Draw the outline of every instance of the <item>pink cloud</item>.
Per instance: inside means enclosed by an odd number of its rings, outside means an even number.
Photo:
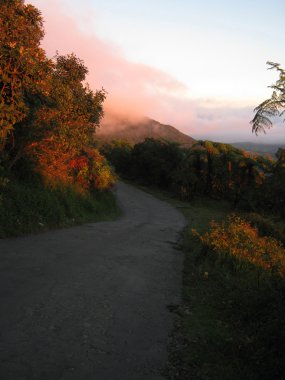
[[[187,88],[180,82],[166,73],[146,65],[131,62],[126,59],[116,46],[102,41],[94,35],[90,36],[81,32],[75,20],[71,17],[64,15],[60,6],[60,2],[55,0],[43,1],[36,1],[32,2],[41,9],[45,22],[45,28],[46,34],[43,45],[49,56],[54,56],[57,50],[60,54],[65,54],[73,52],[84,61],[89,70],[89,74],[87,80],[92,89],[104,87],[108,94],[105,106],[106,111],[109,112],[138,116],[139,115],[145,116],[147,114],[152,117],[158,117],[164,115],[170,116],[169,110],[173,99],[187,91]],[[189,108],[189,117],[191,117],[191,112]]]
[[[186,86],[168,74],[152,67],[128,61],[116,45],[103,41],[95,35],[85,33],[80,29],[75,17],[66,15],[63,11],[62,0],[29,0],[41,10],[45,21],[45,28],[46,34],[43,45],[49,56],[54,56],[57,50],[60,54],[67,54],[73,52],[84,61],[89,70],[89,74],[87,80],[93,90],[103,87],[108,93],[105,105],[105,112],[107,116],[111,114],[118,114],[132,118],[146,116],[167,124],[171,124],[188,134],[198,138],[208,138],[224,140],[243,139],[248,139],[252,137],[249,122],[253,116],[252,111],[254,106],[247,108],[222,106],[216,104],[212,99],[204,101],[189,99]],[[87,24],[98,15],[87,8],[83,18]]]

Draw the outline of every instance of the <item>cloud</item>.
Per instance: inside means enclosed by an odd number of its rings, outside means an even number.
[[[45,22],[45,38],[42,44],[49,56],[54,56],[57,50],[60,54],[67,54],[73,52],[84,61],[89,70],[88,81],[93,90],[104,87],[108,94],[105,105],[105,112],[107,116],[117,114],[131,118],[138,118],[146,116],[156,119],[160,122],[173,125],[185,133],[200,138],[211,138],[227,141],[237,139],[251,139],[251,130],[249,122],[252,118],[254,105],[247,107],[222,104],[212,99],[201,100],[190,98],[188,88],[182,83],[170,75],[162,71],[144,64],[132,62],[126,59],[119,47],[114,44],[104,41],[94,34],[94,20],[100,16],[91,8],[85,0],[80,3],[82,11],[79,15],[66,14],[68,7],[64,0],[28,0],[42,11]],[[84,30],[78,21],[79,17],[85,21]],[[87,34],[87,30],[93,31]]]
[[[149,114],[150,116],[169,115],[169,110],[173,100],[180,96],[184,97],[187,92],[186,86],[166,73],[159,70],[143,64],[130,62],[125,58],[117,46],[111,44],[103,41],[94,35],[90,36],[80,31],[79,27],[75,19],[64,14],[59,1],[53,0],[34,0],[33,3],[39,6],[45,20],[45,29],[46,33],[43,45],[49,56],[54,56],[57,50],[60,54],[65,54],[73,52],[84,61],[89,70],[88,81],[92,89],[104,87],[108,94],[105,107],[107,111],[111,111],[117,113],[131,115],[144,115]]]

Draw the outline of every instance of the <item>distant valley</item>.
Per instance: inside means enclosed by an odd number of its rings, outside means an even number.
[[[265,155],[268,154],[274,157],[275,157],[276,154],[279,148],[281,148],[285,149],[285,144],[261,144],[249,142],[238,142],[236,143],[230,143],[235,147],[249,152],[256,153],[261,155]]]

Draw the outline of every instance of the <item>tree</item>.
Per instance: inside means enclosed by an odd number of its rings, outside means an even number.
[[[282,117],[285,112],[285,70],[280,67],[280,64],[271,62],[267,62],[269,69],[273,69],[277,70],[279,74],[279,78],[276,83],[268,87],[273,88],[273,92],[270,98],[264,101],[257,107],[255,109],[256,114],[251,122],[252,126],[252,131],[256,133],[263,132],[265,133],[265,129],[272,128],[272,123],[271,119],[274,117]]]
[[[39,173],[41,178],[45,184],[55,186],[73,186],[80,191],[89,191],[95,189],[106,189],[113,183],[115,178],[105,159],[95,147],[95,131],[103,115],[103,104],[106,94],[104,90],[94,92],[84,83],[88,70],[82,61],[73,54],[62,56],[58,55],[52,60],[47,58],[45,52],[40,48],[40,43],[44,35],[43,22],[40,11],[32,5],[25,4],[24,0],[0,0],[0,160],[1,168],[18,175],[24,173],[25,179],[35,172]]]
[[[28,4],[26,6],[23,0],[1,0],[0,7],[0,153],[3,151],[6,145],[13,137],[15,125],[23,120],[28,116],[30,111],[29,104],[29,100],[39,95],[45,96],[45,80],[50,67],[51,62],[47,59],[45,53],[40,46],[40,42],[44,35],[43,25],[43,21],[39,10],[33,6]]]
[[[39,121],[44,122],[51,134],[55,134],[58,141],[65,143],[67,151],[76,153],[81,150],[83,146],[88,146],[93,144],[95,131],[103,115],[103,103],[106,95],[104,90],[93,92],[89,87],[84,85],[85,78],[88,71],[83,62],[73,54],[62,56],[57,55],[55,58],[54,67],[50,80],[51,84],[51,91],[49,95],[51,100],[52,107],[48,107],[43,111],[39,117]]]
[[[106,143],[100,147],[100,150],[105,157],[110,161],[115,168],[117,173],[121,174],[127,178],[131,173],[132,151],[133,148],[129,142],[122,140],[116,140],[111,143]]]
[[[88,172],[90,165],[88,162],[96,159],[101,160],[98,152],[90,153],[95,141],[95,131],[103,115],[103,104],[105,97],[105,91],[101,90],[94,93],[89,87],[84,85],[85,78],[88,71],[83,62],[73,54],[65,56],[56,55],[50,77],[48,79],[49,84],[48,103],[40,108],[37,113],[34,122],[37,127],[37,134],[34,140],[31,141],[26,150],[30,158],[34,163],[36,170],[40,173],[47,184],[54,185],[62,184],[69,185],[82,176],[75,174],[76,170],[83,165],[85,171]],[[86,149],[90,152],[86,155]]]

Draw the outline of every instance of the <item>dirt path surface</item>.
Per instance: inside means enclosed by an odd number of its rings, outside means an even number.
[[[179,302],[182,273],[182,254],[172,246],[185,224],[183,216],[171,206],[139,190],[125,184],[118,184],[116,191],[125,215],[120,220],[113,222],[102,222],[20,238],[0,240],[0,378],[4,380],[32,379],[65,380],[157,380],[162,378],[160,372],[167,360],[167,344],[172,325],[172,315],[167,309],[167,305]]]

